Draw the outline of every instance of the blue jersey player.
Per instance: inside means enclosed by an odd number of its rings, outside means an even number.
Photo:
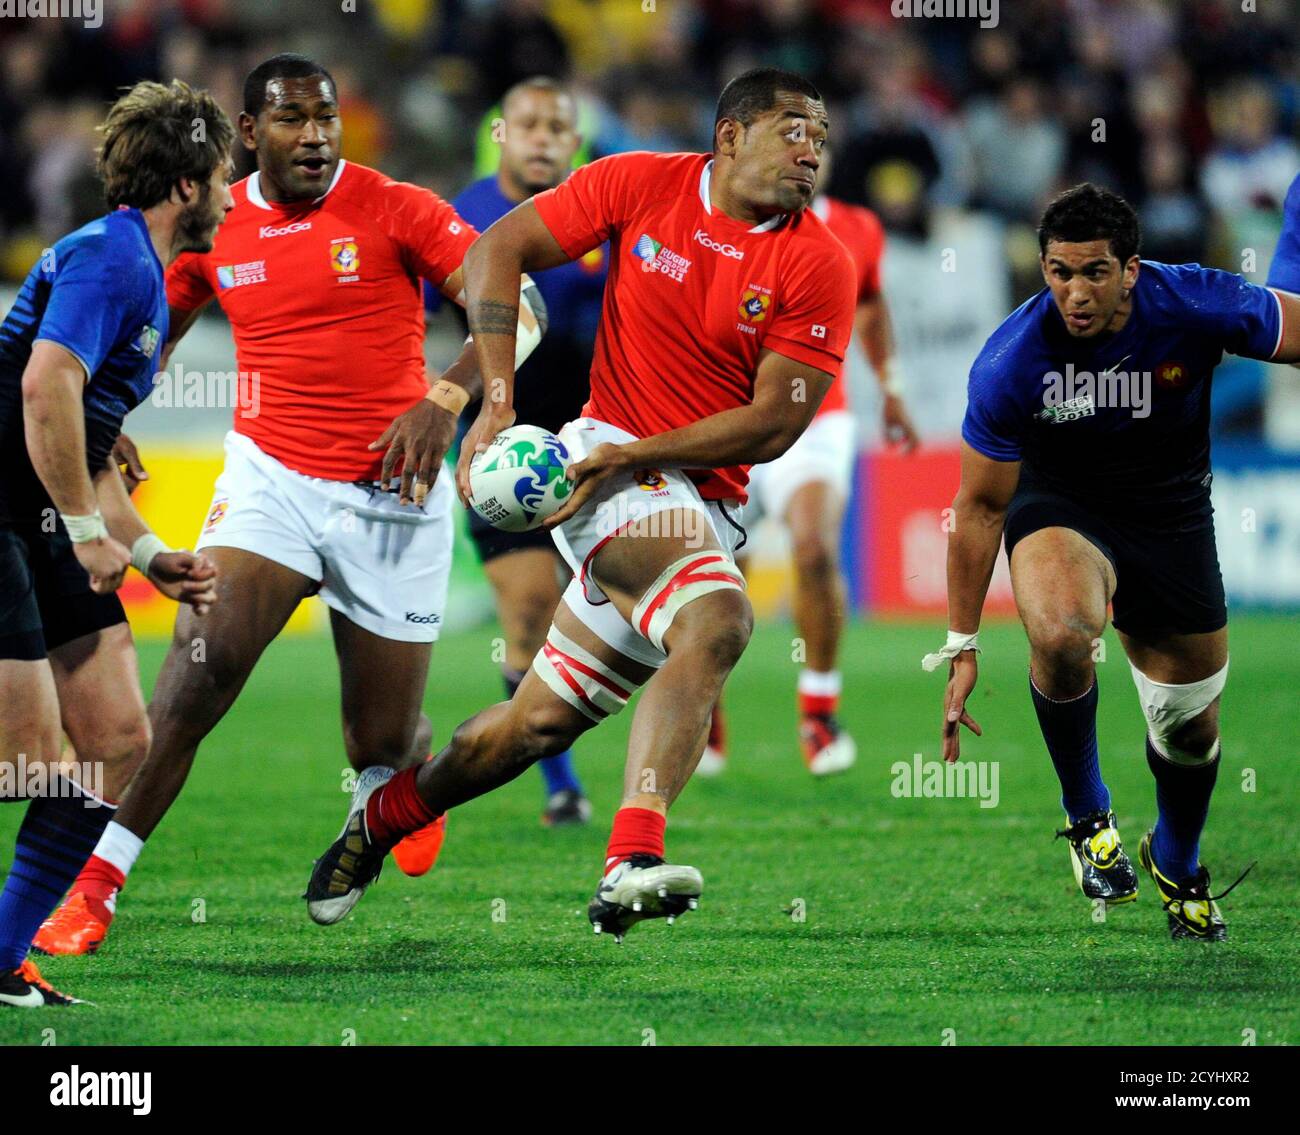
[[[588,395],[588,379],[607,269],[604,246],[584,258],[533,274],[550,314],[547,334],[531,357],[518,370],[515,389],[516,421],[556,431],[579,415]],[[552,79],[538,77],[518,83],[503,97],[499,134],[501,163],[497,174],[472,183],[452,203],[459,214],[481,232],[525,200],[564,181],[582,139],[577,131],[577,108],[572,93]],[[516,534],[500,531],[470,511],[470,533],[491,586],[506,640],[503,674],[508,696],[512,696],[545,639],[561,595],[560,573],[563,565],[548,529]],[[592,813],[567,751],[539,762],[548,798],[542,819],[547,826],[586,822]],[[462,416],[461,436],[478,415],[479,402],[468,404]],[[426,285],[427,306],[438,307],[438,293]]]
[[[166,595],[203,613],[216,599],[215,572],[204,556],[168,549],[147,527],[131,504],[112,451],[125,415],[150,393],[169,326],[163,268],[184,250],[210,251],[214,234],[232,204],[230,191],[232,124],[210,96],[176,81],[169,85],[140,83],[116,102],[102,125],[98,168],[112,212],[59,240],[31,271],[0,330],[0,768],[4,797],[29,799],[0,903],[0,1006],[35,1007],[73,1003],[46,983],[27,956],[32,938],[98,842],[133,772],[145,758],[150,736],[130,631],[116,590],[132,565]],[[82,773],[77,782],[58,773],[62,730],[76,749]]]
[[[1221,940],[1227,933],[1198,850],[1220,758],[1219,703],[1228,669],[1226,610],[1212,523],[1209,431],[1211,374],[1225,353],[1286,362],[1300,358],[1300,300],[1215,269],[1141,261],[1138,218],[1124,199],[1088,183],[1063,193],[1047,207],[1038,230],[1045,289],[1021,306],[993,333],[971,370],[963,433],[961,478],[948,550],[949,637],[944,649],[924,659],[927,670],[951,662],[944,707],[943,753],[950,762],[959,756],[959,726],[982,733],[966,706],[977,679],[977,630],[999,545],[1005,535],[1015,598],[1030,643],[1030,695],[1062,789],[1068,845],[1076,878],[1088,899],[1120,904],[1137,896],[1137,875],[1121,846],[1111,799],[1100,772],[1095,724],[1098,693],[1094,661],[1110,604],[1147,721],[1146,758],[1156,786],[1157,821],[1141,842],[1139,860],[1153,880],[1174,938]]]
[[[1300,296],[1300,173],[1290,186],[1285,200],[1283,214],[1283,225],[1271,265],[1267,285]]]

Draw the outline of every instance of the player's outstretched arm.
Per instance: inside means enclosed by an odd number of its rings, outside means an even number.
[[[76,557],[91,577],[92,589],[101,594],[118,588],[131,559],[126,549],[108,533],[86,463],[83,391],[87,378],[85,367],[75,355],[55,342],[37,339],[22,378],[22,391],[25,438],[33,468],[60,514],[72,540]]]
[[[963,442],[961,448],[961,483],[954,503],[947,555],[949,627],[948,642],[942,650],[925,658],[924,665],[931,670],[947,659],[950,664],[948,685],[945,692],[942,740],[944,761],[955,762],[960,756],[960,729],[963,725],[978,736],[983,731],[966,709],[966,703],[977,682],[977,646],[975,641],[986,595],[1002,539],[1005,513],[1019,481],[1020,461],[994,461]]]
[[[855,328],[869,363],[879,383],[882,396],[882,419],[887,442],[900,444],[904,453],[911,453],[917,448],[920,440],[904,401],[901,369],[897,359],[896,348],[888,304],[883,293],[877,294],[860,302],[855,313]]]
[[[463,499],[468,499],[468,466],[474,454],[485,449],[495,435],[513,423],[513,385],[520,314],[521,278],[525,273],[557,266],[570,260],[541,219],[532,201],[525,201],[488,228],[467,252],[463,265],[466,314],[483,386],[482,410],[462,445],[456,480]]]
[[[677,467],[699,469],[764,463],[776,459],[790,448],[810,423],[833,380],[833,375],[766,349],[760,356],[752,403],[714,414],[682,427],[622,445],[605,444],[596,447],[584,461],[572,464],[567,474],[576,484],[565,506],[543,523],[552,529],[576,513],[603,481],[625,469]]]
[[[205,614],[216,599],[216,567],[205,555],[184,550],[173,550],[152,532],[131,501],[127,486],[114,457],[110,457],[93,481],[99,509],[111,536],[130,551],[130,564],[147,577],[159,591],[175,601],[193,606],[198,614]]]

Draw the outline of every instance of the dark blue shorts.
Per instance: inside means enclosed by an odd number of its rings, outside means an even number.
[[[1045,527],[1064,527],[1080,533],[1106,556],[1115,571],[1117,585],[1112,601],[1112,622],[1120,632],[1150,639],[1169,633],[1186,634],[1215,632],[1227,624],[1227,611],[1211,516],[1189,516],[1185,524],[1154,528],[1133,520],[1105,518],[1078,501],[1050,489],[1022,486],[1007,509],[1004,536],[1008,558],[1019,540]]]
[[[0,659],[39,660],[47,657],[47,652],[75,639],[127,620],[123,607],[116,593],[101,595],[91,591],[89,575],[76,558],[69,537],[60,522],[52,533],[43,531],[41,523],[0,523]]]

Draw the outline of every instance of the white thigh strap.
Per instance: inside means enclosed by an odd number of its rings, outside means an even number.
[[[745,582],[742,574],[728,555],[717,549],[683,557],[665,569],[634,608],[632,618],[633,626],[660,650],[664,650],[663,637],[680,609],[701,596],[725,588],[745,590]]]
[[[622,710],[636,688],[635,684],[616,672],[552,626],[545,643],[533,660],[532,667],[554,693],[595,722]]]

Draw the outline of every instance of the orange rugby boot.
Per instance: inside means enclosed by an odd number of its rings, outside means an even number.
[[[446,828],[446,814],[405,837],[392,848],[392,855],[399,869],[407,876],[418,877],[428,872],[436,862],[444,841]]]
[[[112,920],[112,914],[102,901],[89,899],[84,893],[74,891],[42,924],[32,943],[32,949],[38,953],[48,955],[89,955],[95,953],[104,940]]]

